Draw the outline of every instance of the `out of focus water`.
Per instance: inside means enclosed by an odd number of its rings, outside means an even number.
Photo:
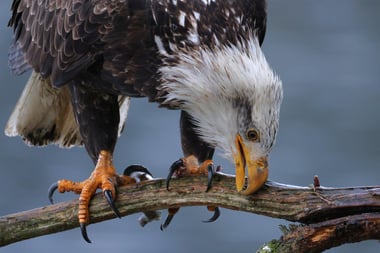
[[[271,0],[269,4],[268,28],[264,48],[268,60],[284,81],[285,96],[281,114],[281,124],[277,145],[272,153],[270,179],[278,182],[300,185],[309,185],[314,175],[318,174],[324,186],[379,185],[380,144],[380,66],[380,1],[372,0],[319,0],[295,0],[279,1]],[[211,215],[202,207],[181,209],[168,231],[160,232],[158,222],[149,225],[143,229],[138,226],[136,215],[89,226],[88,232],[94,243],[89,245],[83,241],[78,229],[25,241],[2,248],[1,252],[44,252],[51,250],[57,253],[70,252],[103,252],[108,249],[114,252],[253,252],[263,243],[280,236],[278,225],[288,223],[285,221],[223,209],[221,218],[213,224],[204,224],[199,221]],[[50,183],[62,178],[77,180],[85,179],[92,170],[92,164],[84,150],[78,148],[63,150],[56,147],[32,148],[25,146],[19,138],[10,138],[0,135],[0,216],[47,205],[47,189]],[[135,99],[133,103],[126,129],[116,148],[115,162],[120,171],[128,164],[141,163],[152,169],[156,177],[165,177],[170,163],[181,156],[178,126],[178,112],[158,109],[155,104],[148,104],[145,99]],[[11,0],[1,0],[0,5],[0,109],[0,125],[3,129],[28,76],[15,77],[10,74],[7,67],[7,51],[12,35],[6,24],[10,15]],[[335,248],[327,252],[379,252],[380,246],[375,240]],[[232,165],[220,158],[216,158],[216,163],[222,164],[227,172],[233,173]],[[72,199],[77,196],[66,194],[56,200]]]

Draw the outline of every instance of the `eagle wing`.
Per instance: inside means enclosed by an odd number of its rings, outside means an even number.
[[[13,13],[8,25],[14,27],[15,39],[9,55],[11,69],[15,73],[21,73],[27,69],[27,63],[45,78],[49,78],[54,87],[60,87],[85,71],[100,72],[100,77],[107,82],[110,90],[117,90],[125,95],[132,96],[146,96],[153,100],[157,100],[157,96],[162,97],[157,90],[159,75],[157,71],[164,60],[158,56],[156,36],[160,37],[166,49],[170,52],[170,44],[174,44],[179,47],[193,45],[190,34],[199,37],[201,45],[211,47],[216,43],[236,43],[237,34],[244,34],[248,32],[241,29],[254,29],[261,45],[265,35],[266,25],[266,2],[262,0],[253,1],[249,0],[209,1],[174,1],[164,0],[160,1],[118,0],[14,0],[12,7]],[[235,21],[241,17],[240,23]]]

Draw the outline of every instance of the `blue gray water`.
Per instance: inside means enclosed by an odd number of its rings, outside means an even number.
[[[380,1],[372,0],[289,0],[285,1],[273,0],[269,2],[269,11],[267,35],[264,44],[264,50],[268,60],[284,82],[285,96],[281,114],[281,125],[277,143],[270,158],[270,179],[283,183],[309,186],[314,175],[318,174],[323,186],[351,186],[379,184],[380,144],[380,120],[379,116],[380,100]],[[287,221],[223,209],[221,218],[213,224],[204,224],[199,221],[211,216],[204,207],[194,207],[181,210],[167,231],[161,233],[158,222],[149,225],[142,230],[137,223],[138,214],[89,226],[88,231],[94,243],[90,245],[83,241],[78,229],[28,240],[2,248],[0,252],[42,252],[50,250],[57,253],[76,252],[138,252],[252,252],[265,242],[280,236],[279,226]],[[80,180],[87,178],[92,169],[92,164],[84,150],[77,148],[63,150],[56,147],[38,148],[27,147],[19,138],[9,138],[0,133],[0,216],[49,204],[46,194],[49,184],[61,178]],[[115,155],[115,163],[120,172],[129,164],[143,164],[152,170],[157,177],[166,177],[168,165],[181,156],[178,126],[178,112],[159,109],[155,104],[148,104],[145,99],[137,99],[133,101],[125,133],[118,142]],[[0,128],[3,128],[23,88],[27,75],[15,77],[10,74],[7,67],[7,52],[12,33],[6,26],[10,13],[11,0],[1,0],[0,5]],[[343,246],[327,251],[337,253],[378,252],[380,245],[376,240]],[[215,162],[222,164],[226,172],[233,173],[233,166],[218,156]],[[77,197],[70,194],[57,196],[58,201]]]

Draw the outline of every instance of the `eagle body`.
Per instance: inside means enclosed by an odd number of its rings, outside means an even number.
[[[152,102],[156,102],[162,107],[181,110],[181,137],[184,156],[195,155],[200,162],[212,158],[215,148],[221,149],[225,155],[241,167],[250,166],[249,160],[265,161],[257,164],[266,168],[266,158],[273,146],[278,127],[279,110],[282,97],[282,83],[268,65],[260,47],[266,32],[266,2],[261,0],[36,0],[14,0],[12,7],[13,13],[9,23],[14,30],[14,40],[9,53],[10,69],[18,75],[32,68],[33,74],[6,127],[6,133],[11,136],[20,135],[31,145],[41,145],[55,143],[63,146],[84,145],[95,163],[101,150],[113,150],[126,118],[130,97],[146,97]]]

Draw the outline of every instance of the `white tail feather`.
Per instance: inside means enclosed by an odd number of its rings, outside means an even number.
[[[42,78],[38,73],[33,72],[30,77],[6,125],[5,132],[6,136],[21,136],[28,145],[40,145],[55,144],[61,147],[70,147],[80,145],[83,143],[73,112],[71,102],[69,90],[67,86],[57,89],[53,88],[48,80]],[[127,116],[130,101],[129,97],[119,96],[120,113],[119,136],[123,129]]]

